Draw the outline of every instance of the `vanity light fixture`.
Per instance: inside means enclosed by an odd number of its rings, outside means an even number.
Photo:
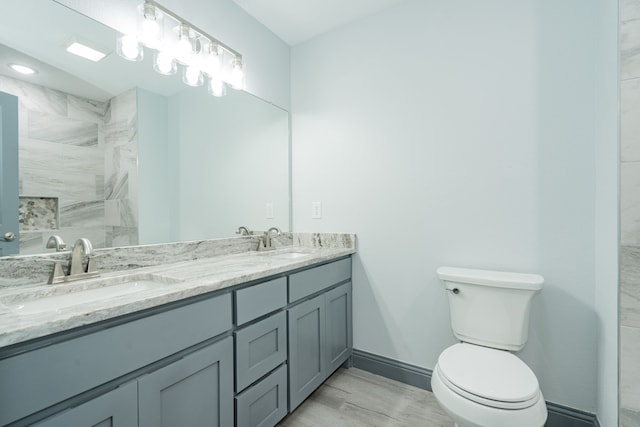
[[[15,71],[21,74],[26,75],[32,75],[37,73],[38,72],[34,69],[28,66],[20,64],[16,64],[12,63],[7,65]]]
[[[169,52],[163,51],[159,51],[154,53],[154,61],[153,66],[155,71],[161,74],[166,75],[171,75],[176,74],[177,70],[177,64],[175,59]]]
[[[176,74],[178,67],[182,68],[182,79],[185,84],[192,86],[202,86],[206,79],[209,93],[215,96],[225,96],[227,84],[235,89],[242,90],[245,86],[245,65],[242,55],[175,14],[153,0],[145,0],[137,9],[137,30],[128,34],[123,34],[118,38],[117,53],[127,60],[138,61],[143,60],[145,48],[153,50],[153,69],[163,75]]]
[[[108,54],[97,49],[75,40],[72,40],[67,46],[66,51],[73,54],[92,61],[97,62],[104,58]]]

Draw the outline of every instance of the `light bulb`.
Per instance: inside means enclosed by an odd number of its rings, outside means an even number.
[[[223,80],[219,78],[212,78],[209,82],[208,91],[210,94],[216,97],[222,97],[226,95],[226,86]]]
[[[186,25],[181,25],[177,28],[178,36],[178,41],[175,47],[175,56],[178,61],[183,64],[187,65],[191,64],[194,51],[192,38],[194,37],[193,31]]]
[[[160,51],[155,54],[154,66],[154,70],[161,74],[166,75],[171,75],[176,73],[176,62],[172,55],[164,51]]]
[[[243,63],[241,59],[234,59],[232,63],[232,68],[230,78],[230,82],[229,82],[234,89],[244,89],[244,74]]]
[[[203,65],[202,69],[209,77],[213,78],[217,76],[220,72],[222,63],[220,50],[218,45],[211,42],[207,46],[203,54]]]
[[[198,67],[193,65],[188,65],[185,69],[183,77],[183,82],[190,86],[201,86],[203,82],[203,77],[201,71]]]
[[[138,20],[140,41],[146,46],[151,48],[158,49],[161,44],[162,36],[162,15],[153,4],[146,2],[139,6],[139,22]]]
[[[160,29],[158,22],[154,19],[149,19],[145,18],[143,22],[142,27],[143,35],[145,40],[156,40],[158,36]]]
[[[117,50],[118,54],[124,58],[131,61],[140,61],[143,57],[143,52],[141,47],[136,37],[131,35],[123,35],[118,39],[118,43]]]

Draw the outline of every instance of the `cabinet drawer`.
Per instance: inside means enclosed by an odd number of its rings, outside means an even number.
[[[236,321],[237,325],[241,325],[283,307],[287,304],[286,287],[286,277],[276,279],[255,285],[250,287],[235,291],[236,303]]]
[[[350,278],[351,276],[351,258],[341,260],[294,274],[289,277],[289,303],[293,302],[320,291],[326,288]]]
[[[267,377],[247,390],[236,396],[236,427],[272,427],[287,414],[287,372],[286,365],[283,365]]]
[[[236,347],[236,391],[240,391],[273,369],[286,360],[287,337],[286,320],[286,313],[283,311],[279,313],[247,327],[234,332]]]
[[[4,425],[140,368],[231,329],[232,325],[231,295],[227,293],[219,296],[119,325],[22,354],[0,360],[0,375],[3,393],[0,402],[0,425]]]

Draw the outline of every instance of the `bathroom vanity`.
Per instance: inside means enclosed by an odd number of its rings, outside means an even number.
[[[111,425],[116,426],[272,426],[292,411],[332,373],[350,359],[352,348],[351,288],[351,258],[354,248],[314,249],[289,249],[262,254],[254,252],[209,258],[104,274],[99,278],[71,284],[18,287],[0,291],[0,425],[79,426]],[[66,293],[42,296],[56,287],[83,286],[71,292],[77,293],[110,287],[119,289],[140,284],[140,290],[97,299],[82,304],[66,302]],[[40,306],[29,303],[46,298],[54,302]],[[27,292],[30,298],[20,299],[19,292]]]

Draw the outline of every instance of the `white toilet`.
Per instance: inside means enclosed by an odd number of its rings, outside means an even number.
[[[526,364],[511,352],[521,350],[527,341],[530,309],[533,296],[541,290],[544,279],[541,275],[512,273],[445,267],[440,267],[437,271],[438,277],[444,281],[448,294],[450,309],[451,325],[454,333],[462,342],[447,348],[440,355],[432,376],[431,384],[434,395],[441,406],[455,422],[457,427],[543,427],[547,418],[547,409],[536,376]]]

